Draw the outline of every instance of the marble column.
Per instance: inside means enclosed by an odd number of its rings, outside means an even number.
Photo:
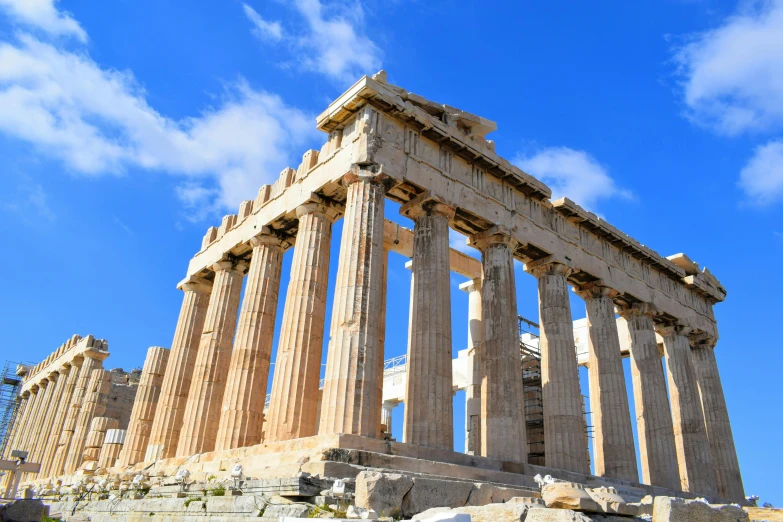
[[[52,438],[52,425],[67,377],[62,376],[59,371],[53,371],[48,374],[47,379],[50,383],[47,387],[47,396],[46,401],[43,406],[43,410],[40,416],[40,429],[36,437],[36,441],[33,445],[34,449],[28,457],[28,461],[42,463],[42,469],[45,464],[44,458],[48,441]],[[36,475],[42,476],[40,473]]]
[[[630,340],[630,357],[641,466],[642,478],[643,483],[675,490],[680,490],[680,482],[671,413],[661,357],[655,334],[653,319],[655,312],[654,308],[646,303],[639,303],[634,305],[620,308],[619,313],[627,323]]]
[[[594,428],[593,455],[595,475],[635,482],[639,481],[632,425],[620,347],[620,342],[615,315],[614,299],[618,292],[599,283],[594,282],[581,285],[576,293],[585,300],[588,329],[588,344],[589,360],[588,364],[590,403]]]
[[[13,448],[24,451],[31,451],[31,438],[36,430],[39,420],[39,412],[45,392],[45,388],[41,388],[39,384],[33,384],[30,388],[30,395],[28,399],[28,408],[29,412],[26,416],[24,425],[21,431],[18,443],[18,447]]]
[[[226,391],[223,398],[222,410],[215,450],[222,450],[254,445],[261,443],[264,404],[266,395],[278,300],[282,262],[285,242],[265,228],[261,233],[250,240],[253,250],[230,363]]]
[[[314,201],[296,208],[299,221],[279,341],[270,403],[265,431],[265,441],[279,441],[316,435],[317,429],[317,414],[330,256],[331,229],[338,212],[325,203]]]
[[[60,368],[60,380],[62,384],[60,399],[53,413],[54,418],[44,454],[40,476],[45,477],[52,476],[52,470],[55,458],[55,453],[67,414],[71,404],[75,387],[78,379],[83,357],[80,356],[73,359]]]
[[[480,250],[482,255],[483,281],[481,287],[481,303],[483,334],[483,343],[481,351],[481,455],[505,461],[527,463],[526,425],[524,407],[524,396],[518,328],[518,317],[513,257],[517,242],[500,228],[494,227],[484,232],[470,237],[469,244]]]
[[[345,176],[344,181],[347,186],[347,198],[334,299],[330,341],[319,429],[320,434],[344,433],[373,437],[377,436],[379,419],[378,380],[383,378],[379,359],[384,357],[379,345],[381,330],[379,319],[383,299],[382,276],[383,254],[383,217],[386,186],[376,173],[354,167],[351,173]]]
[[[526,269],[538,279],[539,301],[542,396],[544,417],[545,461],[547,467],[589,474],[587,444],[583,411],[583,400],[581,395],[567,277],[572,270],[564,264],[545,258],[527,265]]]
[[[400,213],[414,220],[414,227],[410,314],[409,325],[403,434],[403,442],[420,446],[453,451],[453,398],[451,322],[449,223],[454,214],[453,209],[439,202],[417,198],[401,208]]]
[[[89,351],[87,358],[83,355],[71,360],[71,376],[74,380],[70,401],[62,412],[62,427],[59,434],[52,434],[57,437],[52,461],[47,473],[50,476],[57,476],[63,473],[78,415],[89,379],[89,374],[92,369],[100,367],[102,359],[97,357]]]
[[[157,407],[151,429],[147,450],[143,460],[148,462],[175,456],[182,427],[182,423],[191,383],[200,340],[204,325],[212,287],[212,283],[199,278],[192,277],[179,286],[183,291],[183,301],[173,340],[166,372],[162,384]]]
[[[664,347],[668,372],[669,392],[671,401],[674,435],[679,467],[681,490],[712,497],[717,494],[716,478],[709,446],[699,394],[698,386],[688,336],[690,329],[683,326],[659,326],[658,331],[664,340]]]
[[[247,266],[244,261],[226,260],[213,265],[215,276],[195,364],[177,451],[177,456],[188,456],[214,450],[231,355],[232,343],[235,332],[244,272]]]
[[[382,354],[385,353],[386,315],[388,279],[388,250],[384,244],[384,249],[382,257],[381,282],[382,293],[381,302],[381,307],[379,319],[380,326],[379,349]],[[381,377],[377,383],[377,395],[378,409],[381,413],[381,418],[378,427],[376,438],[383,438],[382,428],[383,420],[383,389],[384,381],[383,377],[384,371],[384,357],[378,359],[379,370]],[[389,428],[388,432],[391,437],[391,432]]]
[[[699,389],[706,430],[713,464],[716,475],[718,494],[723,499],[739,502],[745,498],[745,494],[726,403],[714,351],[716,341],[707,335],[691,336],[692,351],[691,353]]]
[[[460,285],[459,289],[469,293],[468,312],[468,383],[465,390],[466,404],[465,427],[466,431],[465,444],[465,454],[481,455],[481,387],[482,383],[481,370],[481,356],[483,337],[482,310],[481,301],[481,278],[476,278]]]
[[[90,423],[90,428],[87,436],[85,440],[85,449],[83,455],[83,462],[96,462],[99,460],[101,449],[104,443],[106,430],[118,428],[118,421],[113,418],[95,416]]]
[[[388,433],[391,438],[393,426],[392,425],[393,420],[392,416],[393,414],[393,410],[397,404],[396,402],[382,402],[381,424],[385,426],[385,433]]]
[[[57,378],[51,375],[40,380],[38,384],[39,388],[37,401],[38,403],[36,410],[35,419],[34,423],[30,426],[30,433],[26,440],[26,449],[28,452],[28,458],[30,462],[38,462],[40,451],[39,442],[47,416],[49,411],[51,396],[55,386],[53,381]],[[23,476],[28,476],[28,473]]]
[[[118,460],[122,451],[126,436],[126,430],[122,429],[108,429],[105,434],[104,441],[99,454],[98,463],[98,467],[103,468],[108,468],[113,467],[118,464]]]
[[[68,474],[74,473],[82,463],[86,440],[93,417],[102,416],[105,412],[111,381],[111,376],[110,372],[101,368],[92,370],[84,395],[84,401],[79,411],[65,465],[64,472]]]
[[[125,443],[119,458],[119,465],[125,467],[143,461],[149,440],[150,429],[153,422],[160,394],[162,383],[166,370],[170,353],[168,349],[161,347],[150,347],[147,352],[139,382],[127,430]]]

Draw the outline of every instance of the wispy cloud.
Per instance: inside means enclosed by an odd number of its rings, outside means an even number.
[[[746,131],[753,131],[780,127],[783,122],[783,0],[740,2],[740,11],[726,18],[717,28],[685,36],[684,43],[674,48],[674,58],[681,81],[682,95],[688,110],[688,116],[696,123],[713,129],[719,133],[733,135]]]
[[[4,9],[14,21],[29,27],[41,30],[52,35],[73,37],[82,42],[87,42],[87,34],[78,23],[67,13],[58,10],[55,5],[56,0],[0,0],[0,8]]]
[[[115,224],[116,224],[128,234],[128,235],[133,236],[134,234],[133,230],[124,222],[120,219],[114,215],[113,220]]]
[[[43,218],[48,221],[53,221],[57,218],[49,205],[48,200],[48,196],[43,187],[27,175],[21,175],[17,177],[16,187],[10,184],[5,184],[5,194],[0,200],[0,210],[18,215],[25,221],[29,222],[34,215]]]
[[[294,54],[293,61],[306,70],[316,72],[340,82],[348,82],[356,80],[359,76],[380,70],[383,52],[363,31],[364,21],[364,12],[359,2],[348,5],[336,2],[328,3],[317,0],[295,0],[286,4],[298,14],[303,22],[302,30],[284,30],[279,22],[267,22],[250,6],[243,4],[245,13],[254,25],[253,31],[260,39],[278,41],[282,39],[291,43]]]
[[[247,4],[243,3],[243,9],[249,20],[253,23],[254,27],[252,31],[256,37],[263,41],[269,40],[278,41],[283,38],[283,32],[282,27],[279,21],[268,21],[262,18],[257,11]]]
[[[593,211],[601,200],[614,198],[627,199],[634,198],[631,192],[618,186],[609,173],[607,168],[586,152],[565,147],[549,147],[530,155],[518,155],[513,163],[550,186],[553,192],[552,200],[567,197],[584,207]]]
[[[751,204],[765,206],[783,200],[783,138],[765,144],[756,148],[752,157],[740,173],[739,185],[747,196]]]
[[[184,189],[180,191],[185,203],[199,209],[233,207],[254,194],[260,185],[273,181],[289,159],[298,155],[303,145],[316,137],[312,116],[286,104],[279,96],[253,88],[242,79],[227,85],[217,105],[203,109],[198,116],[176,120],[161,114],[148,104],[145,91],[131,72],[102,68],[82,49],[73,50],[22,32],[11,41],[0,43],[0,132],[35,145],[42,153],[59,159],[73,172],[89,175],[122,174],[132,167],[167,173],[184,177]],[[210,198],[196,203],[194,187],[210,187],[197,193]]]
[[[467,237],[452,229],[449,229],[449,243],[450,247],[461,252],[476,258],[480,259],[481,255],[480,251],[467,245]]]

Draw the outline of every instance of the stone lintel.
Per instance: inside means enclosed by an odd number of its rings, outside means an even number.
[[[49,376],[53,373],[59,373],[61,368],[67,365],[72,365],[74,361],[87,357],[101,361],[105,360],[109,355],[108,350],[102,350],[103,340],[96,341],[92,334],[82,338],[68,350],[63,352],[59,357],[52,357],[46,365],[41,364],[35,373],[30,373],[20,390],[20,394],[32,389],[32,387],[38,388],[38,381],[45,380],[49,380]],[[100,347],[92,346],[98,343]]]

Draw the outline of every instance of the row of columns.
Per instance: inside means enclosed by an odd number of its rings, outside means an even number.
[[[27,461],[41,463],[40,477],[52,476],[75,472],[81,463],[92,418],[104,414],[110,383],[110,374],[102,368],[102,362],[109,354],[103,349],[103,342],[94,340],[91,335],[85,339],[75,336],[43,362],[49,365],[52,361],[65,359],[65,361],[42,377],[37,374],[31,378],[40,379],[23,392],[14,423],[9,436],[8,450],[23,450],[28,452]],[[84,343],[87,348],[67,357],[62,357],[78,343]]]
[[[319,434],[344,433],[375,437],[380,434],[383,358],[386,255],[383,245],[383,208],[386,186],[372,170],[356,168],[344,178],[347,195],[320,418],[318,411],[318,390],[325,318],[331,227],[339,212],[317,196],[297,209],[298,226],[267,421],[263,415],[263,391],[267,385],[285,239],[266,228],[250,241],[254,251],[249,264],[231,257],[214,264],[214,282],[193,278],[181,286],[185,295],[145,454],[146,461],[246,446],[264,441],[279,441]],[[629,318],[637,409],[644,419],[640,426],[643,476],[654,485],[717,494],[710,461],[711,447],[730,434],[719,382],[709,359],[704,357],[705,384],[699,389],[687,334],[681,329],[663,330],[672,396],[671,415],[667,415],[668,402],[651,314],[639,306],[620,311]],[[439,449],[453,449],[452,422],[451,329],[448,230],[455,210],[425,193],[400,209],[415,222],[404,441]],[[480,455],[518,463],[526,460],[524,401],[518,337],[514,269],[515,240],[498,226],[470,238],[470,244],[482,252],[483,278],[476,290],[480,293],[480,321],[471,322],[471,335],[482,338],[477,352],[481,386],[469,391],[480,403]],[[539,292],[546,460],[549,467],[587,473],[589,469],[569,298],[568,265],[546,258],[525,266],[538,280]],[[593,282],[576,289],[586,302],[589,325],[591,407],[596,425],[595,460],[597,474],[636,482],[638,474],[614,310],[615,291]],[[701,402],[715,403],[720,419],[705,421]],[[725,465],[725,481],[738,479],[736,457]],[[249,275],[241,308],[239,304],[245,270]],[[720,494],[738,489],[723,485]]]

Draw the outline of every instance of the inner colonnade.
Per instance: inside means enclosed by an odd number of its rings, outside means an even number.
[[[524,390],[520,357],[514,259],[538,282],[545,457],[547,468],[590,474],[569,293],[573,289],[587,304],[590,404],[595,428],[593,454],[596,475],[638,483],[639,475],[616,314],[627,323],[643,483],[738,501],[745,496],[714,353],[718,333],[712,307],[727,295],[715,276],[681,254],[665,258],[565,198],[552,202],[550,188],[500,157],[486,135],[497,127],[493,122],[447,105],[437,104],[387,82],[384,72],[360,80],[317,117],[318,128],[329,136],[321,151],[307,151],[298,169],[285,169],[278,180],[208,231],[181,284],[183,301],[146,444],[137,458],[147,462],[320,435],[345,434],[374,438],[383,437],[383,377],[388,251],[411,257],[411,290],[403,442],[436,450],[453,451],[452,320],[467,323],[478,376],[465,392],[477,415],[475,454],[504,462],[527,462]],[[333,223],[343,218],[323,390],[319,389]],[[273,376],[270,365],[284,251],[294,248]],[[466,276],[470,310],[467,318],[451,317],[450,271]],[[412,232],[384,220],[385,199],[401,203],[400,212],[414,222]],[[466,235],[468,245],[481,253],[481,262],[449,248],[449,230]],[[272,378],[270,406],[264,415],[265,392]]]

